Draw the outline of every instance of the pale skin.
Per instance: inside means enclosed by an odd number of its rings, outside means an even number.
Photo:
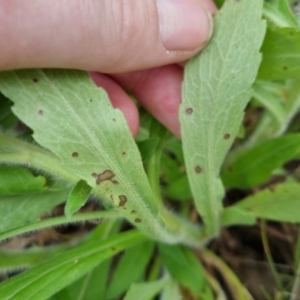
[[[181,100],[181,85],[183,77],[182,63],[201,51],[209,40],[213,31],[211,15],[216,9],[212,0],[54,0],[50,1],[40,0],[23,1],[17,0],[1,0],[0,5],[0,71],[25,68],[63,68],[87,70],[97,85],[103,87],[108,93],[113,105],[122,110],[133,135],[137,134],[139,126],[138,110],[125,91],[132,93],[147,110],[176,135],[181,135],[178,117],[178,110]]]

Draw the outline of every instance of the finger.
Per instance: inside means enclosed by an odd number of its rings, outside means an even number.
[[[130,129],[133,135],[136,136],[138,132],[139,128],[139,117],[137,108],[134,103],[122,88],[112,79],[105,75],[98,73],[94,72],[90,72],[89,74],[97,86],[104,88],[108,94],[113,106],[121,110],[122,111]]]
[[[181,102],[181,86],[183,78],[183,71],[179,66],[173,65],[156,68],[145,71],[140,71],[123,74],[112,75],[113,78],[134,95],[145,109],[146,109],[171,131],[176,135],[180,137],[180,128],[178,114],[179,106]]]
[[[1,51],[0,62],[0,69],[43,67],[72,68],[110,73],[139,70],[186,60],[202,49],[211,36],[212,28],[211,17],[204,5],[212,7],[212,0],[120,0],[116,1],[106,0],[97,1],[67,0],[63,1],[57,0],[48,1],[40,0],[31,0],[30,5],[25,1],[11,0],[0,2],[0,47]]]

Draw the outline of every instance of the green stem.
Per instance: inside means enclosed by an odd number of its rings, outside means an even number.
[[[69,183],[74,184],[79,181],[79,178],[68,172],[61,166],[58,158],[50,152],[42,148],[11,137],[7,136],[0,132],[0,163],[9,164],[18,164],[25,165],[32,168],[37,169],[64,180]],[[199,248],[203,246],[202,234],[200,228],[174,215],[166,210],[163,205],[161,197],[157,197],[157,199],[159,210],[159,216],[161,219],[161,224],[156,223],[154,216],[146,215],[145,219],[154,229],[160,236],[153,236],[153,237],[169,243],[180,243]],[[152,184],[158,194],[159,188],[159,176],[154,174],[159,173],[159,168],[157,167],[158,157],[155,158],[156,163],[151,167],[150,176],[152,179]],[[146,234],[149,233],[149,229],[144,222],[136,225]],[[95,196],[101,198],[105,201],[102,196],[104,195],[95,188],[92,192]],[[13,232],[14,235],[19,233]],[[159,152],[158,150],[156,156]]]
[[[199,253],[202,259],[208,264],[212,266],[218,270],[227,284],[235,300],[253,300],[253,298],[243,284],[236,275],[223,260],[216,255],[212,252],[208,250],[201,250]]]
[[[298,225],[298,231],[296,243],[294,258],[295,270],[297,270],[298,266],[299,264],[300,266],[300,225]]]
[[[38,146],[33,145],[23,141],[6,135],[0,132],[0,163],[11,164],[18,164],[25,165],[32,168],[41,170],[53,176],[58,177],[67,182],[71,183],[75,183],[80,179],[67,171],[61,166],[58,158],[52,153]]]
[[[157,203],[160,208],[163,204],[162,197],[161,198],[160,176],[160,168],[161,156],[164,143],[167,132],[167,131],[160,123],[153,119],[151,121],[150,132],[150,136],[151,138],[156,137],[154,138],[159,138],[159,143],[156,148],[156,149],[151,156],[148,161],[147,168],[147,173],[149,182],[151,186],[153,192],[158,203]]]
[[[67,224],[72,223],[81,222],[91,220],[107,218],[116,218],[121,216],[117,212],[113,211],[95,211],[97,212],[77,214],[69,218],[65,216],[55,217],[56,218],[45,219],[35,223],[20,227],[14,229],[0,234],[0,242],[6,239],[32,231],[39,230],[50,227]]]
[[[266,223],[263,219],[260,224],[261,230],[261,237],[264,250],[265,254],[267,259],[272,273],[275,280],[277,286],[280,291],[284,291],[284,289],[280,278],[275,267],[275,265],[270,249],[267,235],[266,224]]]

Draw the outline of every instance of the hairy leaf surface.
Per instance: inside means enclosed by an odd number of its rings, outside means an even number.
[[[142,229],[144,233],[161,240],[172,243],[192,239],[194,244],[199,242],[200,233],[196,230],[191,236],[183,229],[184,225],[179,219],[174,219],[175,224],[172,229],[167,229],[164,222],[158,217],[158,205],[143,168],[140,154],[129,130],[122,112],[113,108],[105,91],[95,86],[85,72],[65,70],[25,70],[21,71],[0,73],[0,90],[15,103],[13,110],[15,114],[34,130],[33,136],[39,144],[55,153],[61,159],[61,165],[71,174],[84,180],[93,188],[93,192],[110,203],[124,216],[132,223]]]
[[[201,54],[190,60],[186,67],[183,89],[183,102],[180,109],[181,130],[186,163],[190,184],[198,211],[207,227],[207,234],[211,236],[216,235],[219,231],[222,206],[221,202],[224,195],[224,189],[219,174],[222,163],[238,132],[244,113],[244,109],[252,94],[251,86],[255,78],[261,58],[259,51],[265,32],[265,23],[261,20],[263,1],[228,0],[217,14],[215,18],[215,30],[212,40]]]

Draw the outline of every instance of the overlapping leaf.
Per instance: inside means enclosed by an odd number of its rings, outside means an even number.
[[[142,229],[147,234],[167,242],[176,242],[189,239],[187,232],[181,231],[182,224],[179,219],[175,220],[176,226],[169,230],[158,216],[158,205],[150,186],[142,164],[139,152],[129,130],[126,122],[121,112],[113,108],[104,90],[96,87],[84,72],[61,70],[24,70],[24,71],[0,73],[0,90],[15,103],[13,110],[24,122],[34,130],[34,137],[38,143],[55,153],[60,158],[62,166],[71,174],[85,180],[95,193],[109,202],[117,209],[131,222]],[[199,244],[199,236],[189,238]]]
[[[208,236],[217,235],[220,225],[220,216],[222,208],[222,200],[224,193],[223,185],[219,178],[219,174],[222,163],[238,132],[244,113],[244,109],[252,94],[251,86],[254,81],[261,59],[259,51],[265,32],[265,25],[261,18],[263,1],[228,0],[217,14],[215,18],[215,30],[212,40],[203,52],[187,64],[183,86],[183,101],[180,111],[180,118],[182,126],[182,137],[186,163],[191,187],[197,208],[207,227]]]
[[[82,276],[101,262],[126,248],[136,244],[145,239],[139,232],[133,231],[129,231],[114,237],[110,238],[100,243],[98,240],[89,241],[78,247],[69,251],[59,254],[39,265],[5,282],[0,285],[0,294],[2,300],[16,299],[29,300],[35,300],[46,299],[64,287]]]

